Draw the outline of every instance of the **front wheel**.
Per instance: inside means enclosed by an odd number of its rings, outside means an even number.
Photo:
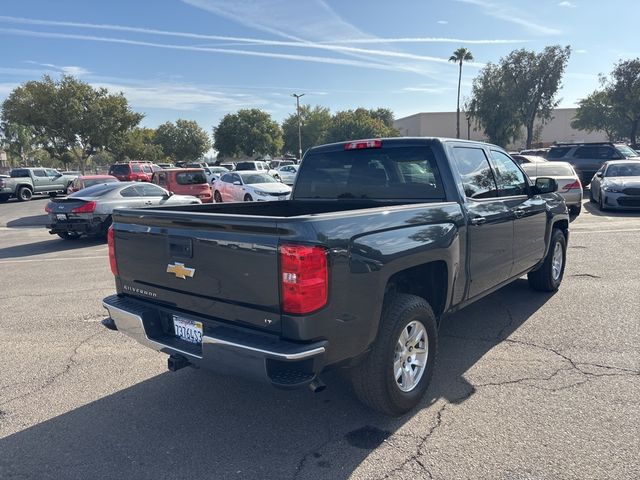
[[[425,393],[432,377],[437,351],[437,325],[435,316],[431,307],[427,301],[420,297],[404,294],[396,294],[385,302],[378,335],[371,349],[361,363],[350,370],[350,378],[357,396],[364,404],[381,413],[392,416],[402,415],[418,405]]]
[[[72,232],[58,232],[57,235],[61,238],[65,240],[76,240],[80,238],[81,234]]]
[[[599,197],[599,203],[598,205],[600,210],[602,211],[606,210],[606,207],[604,201],[604,196],[601,191]]]
[[[246,194],[244,197],[244,201],[247,202],[252,202],[253,200],[252,196],[250,194]]]
[[[223,201],[220,192],[216,190],[214,193],[214,199],[216,203],[222,203]]]
[[[529,284],[533,289],[541,291],[552,292],[556,291],[559,287],[562,281],[565,268],[566,252],[566,239],[564,233],[558,229],[553,229],[549,249],[542,265],[536,270],[528,273],[528,278]]]

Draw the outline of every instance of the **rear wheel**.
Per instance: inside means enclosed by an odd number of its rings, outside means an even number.
[[[100,236],[106,238],[108,233],[108,231],[112,224],[112,218],[110,215],[102,222],[100,230]]]
[[[398,416],[407,412],[419,404],[429,385],[433,372],[437,350],[437,325],[435,316],[428,302],[420,297],[404,294],[396,294],[385,302],[378,335],[371,349],[361,363],[349,371],[350,378],[357,396],[364,404],[377,411],[390,416]]]
[[[577,205],[569,207],[569,211],[571,215],[576,216],[580,215],[582,207],[582,205]]]
[[[27,187],[21,187],[18,189],[17,196],[18,200],[22,202],[31,200],[33,195],[33,193],[31,189]]]
[[[252,202],[253,200],[252,196],[250,194],[246,194],[244,197],[244,201],[247,202]]]
[[[216,203],[222,203],[223,201],[220,192],[216,190],[214,193],[214,199]]]
[[[565,267],[566,253],[566,239],[563,232],[558,229],[553,229],[549,249],[542,265],[536,270],[528,273],[528,277],[529,285],[535,290],[551,292],[556,291],[559,287],[562,281]]]

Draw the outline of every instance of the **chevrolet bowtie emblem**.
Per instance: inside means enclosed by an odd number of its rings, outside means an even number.
[[[183,263],[176,262],[173,264],[168,264],[166,272],[175,274],[177,278],[185,279],[188,277],[193,277],[195,273],[195,269],[193,268],[185,267]]]

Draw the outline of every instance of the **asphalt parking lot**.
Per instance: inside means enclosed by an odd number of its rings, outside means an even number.
[[[205,479],[342,479],[423,478],[446,479],[640,479],[640,213],[601,213],[586,202],[583,212],[571,225],[567,270],[560,291],[553,295],[531,291],[524,278],[449,318],[440,331],[440,355],[432,384],[420,409],[398,419],[384,418],[361,407],[337,372],[324,377],[329,388],[317,395],[305,390],[287,392],[193,369],[166,372],[166,357],[102,326],[101,299],[114,291],[105,243],[95,240],[63,241],[43,228],[45,199],[22,203],[0,204],[0,479]]]

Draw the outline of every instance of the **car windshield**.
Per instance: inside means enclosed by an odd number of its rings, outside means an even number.
[[[235,170],[237,171],[256,170],[258,169],[256,164],[253,162],[239,162],[236,166]]]
[[[75,197],[96,197],[103,196],[107,194],[120,187],[121,182],[113,182],[107,184],[101,183],[81,190],[70,195],[68,198]]]
[[[523,165],[524,168],[529,174],[530,170],[537,171],[537,176],[576,176],[572,168],[569,164],[565,164],[553,162],[553,163],[548,162],[542,163]],[[529,165],[533,166],[532,168],[528,168]]]
[[[185,185],[202,184],[207,183],[206,177],[202,171],[189,171],[187,172],[181,172],[176,174],[176,179],[177,183],[181,185]]]
[[[297,199],[374,199],[378,200],[433,199],[444,199],[444,192],[431,147],[402,147],[401,148],[369,149],[311,153],[307,155],[298,175],[295,195]]]
[[[251,174],[241,174],[242,179],[245,185],[246,184],[272,183],[279,183],[273,177],[267,174],[257,173],[253,173]]]
[[[211,167],[210,170],[214,173],[224,173],[229,171],[227,168],[223,167]]]
[[[127,175],[129,172],[129,166],[124,164],[120,164],[122,165],[114,165],[110,168],[110,172],[111,174],[122,175]]]
[[[93,179],[85,180],[83,181],[84,185],[85,188],[97,185],[109,183],[117,182],[118,180],[114,178],[104,178],[102,179]]]
[[[639,156],[638,152],[637,152],[628,146],[624,145],[616,145],[616,149],[623,155],[627,158]]]
[[[640,163],[631,163],[627,164],[619,164],[609,165],[604,176],[609,177],[619,177],[636,176],[640,176]]]

